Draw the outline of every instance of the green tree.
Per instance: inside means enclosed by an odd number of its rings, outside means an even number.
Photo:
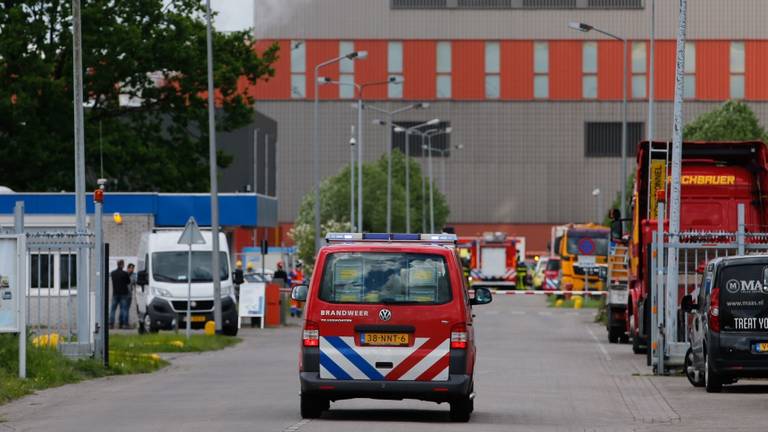
[[[685,140],[709,141],[731,141],[764,140],[768,137],[764,128],[760,125],[757,117],[751,109],[743,102],[730,100],[726,102],[718,108],[710,112],[701,115],[695,120],[685,126],[683,133]]]
[[[91,187],[99,175],[100,143],[103,143],[104,177],[117,180],[120,190],[202,191],[208,189],[206,32],[203,3],[197,0],[158,0],[124,1],[90,0],[82,3],[83,51],[87,181]],[[32,191],[73,190],[74,174],[71,5],[70,0],[11,0],[0,3],[0,165],[0,183],[19,190]],[[254,100],[241,89],[275,73],[272,66],[278,55],[276,44],[257,54],[246,32],[215,33],[213,43],[215,81],[218,99],[217,128],[223,131],[232,130],[251,122]],[[222,154],[218,165],[225,166],[231,158]],[[135,103],[131,107],[119,102],[132,97]]]
[[[350,173],[349,166],[345,166],[337,175],[325,179],[320,185],[321,203],[321,235],[337,230],[350,230]],[[386,232],[387,159],[385,154],[379,160],[363,164],[363,194],[364,232]],[[297,246],[299,257],[311,268],[314,262],[314,191],[310,191],[303,199],[294,227],[290,234]],[[392,232],[406,232],[405,213],[405,156],[395,149],[392,154]],[[422,232],[422,204],[426,210],[426,226],[429,230],[429,182],[426,186],[426,194],[422,195],[422,171],[419,163],[411,157],[410,162],[410,183],[411,231]],[[434,182],[434,208],[436,229],[442,228],[449,214],[449,210],[445,196],[438,190],[438,182]]]

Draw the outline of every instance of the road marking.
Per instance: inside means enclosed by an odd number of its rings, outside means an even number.
[[[604,346],[594,333],[590,327],[587,327],[587,330],[598,346],[600,350],[604,355],[607,361],[612,361],[611,357],[608,353]]]
[[[311,421],[310,419],[305,419],[301,421],[282,430],[284,431],[281,432],[295,432],[300,431],[301,427],[305,425]]]

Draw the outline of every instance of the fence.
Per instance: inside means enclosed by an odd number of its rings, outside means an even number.
[[[714,231],[685,232],[678,234],[676,241],[672,241],[668,232],[658,235],[659,230],[653,233],[651,251],[651,300],[652,304],[651,341],[648,347],[650,351],[651,364],[656,374],[664,374],[667,369],[682,367],[686,353],[689,347],[689,336],[688,329],[690,321],[685,313],[679,308],[679,300],[686,294],[697,295],[702,286],[704,270],[708,261],[721,257],[760,253],[768,253],[768,233],[748,232],[745,225],[743,204],[739,204],[738,217],[738,232]],[[678,263],[678,278],[677,289],[667,289],[667,257],[671,253],[676,255]],[[660,204],[658,220],[664,221],[664,209]]]

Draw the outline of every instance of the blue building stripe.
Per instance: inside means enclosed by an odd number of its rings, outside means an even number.
[[[324,338],[371,380],[384,380],[384,376],[369,363],[352,348],[348,345],[338,336],[325,336]]]
[[[325,354],[321,350],[320,355],[320,364],[333,375],[336,379],[343,380],[350,380],[353,378],[347,373],[338,365]]]

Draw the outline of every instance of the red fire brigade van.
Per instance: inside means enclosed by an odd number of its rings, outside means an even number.
[[[291,297],[306,303],[300,358],[301,416],[314,419],[330,408],[330,401],[355,398],[389,399],[393,400],[416,399],[450,404],[450,419],[465,423],[472,416],[474,395],[473,374],[476,353],[471,306],[491,302],[491,292],[479,287],[471,298],[462,275],[462,267],[455,247],[456,237],[451,234],[360,234],[330,233],[326,238],[328,245],[320,249],[310,286],[295,286]]]

